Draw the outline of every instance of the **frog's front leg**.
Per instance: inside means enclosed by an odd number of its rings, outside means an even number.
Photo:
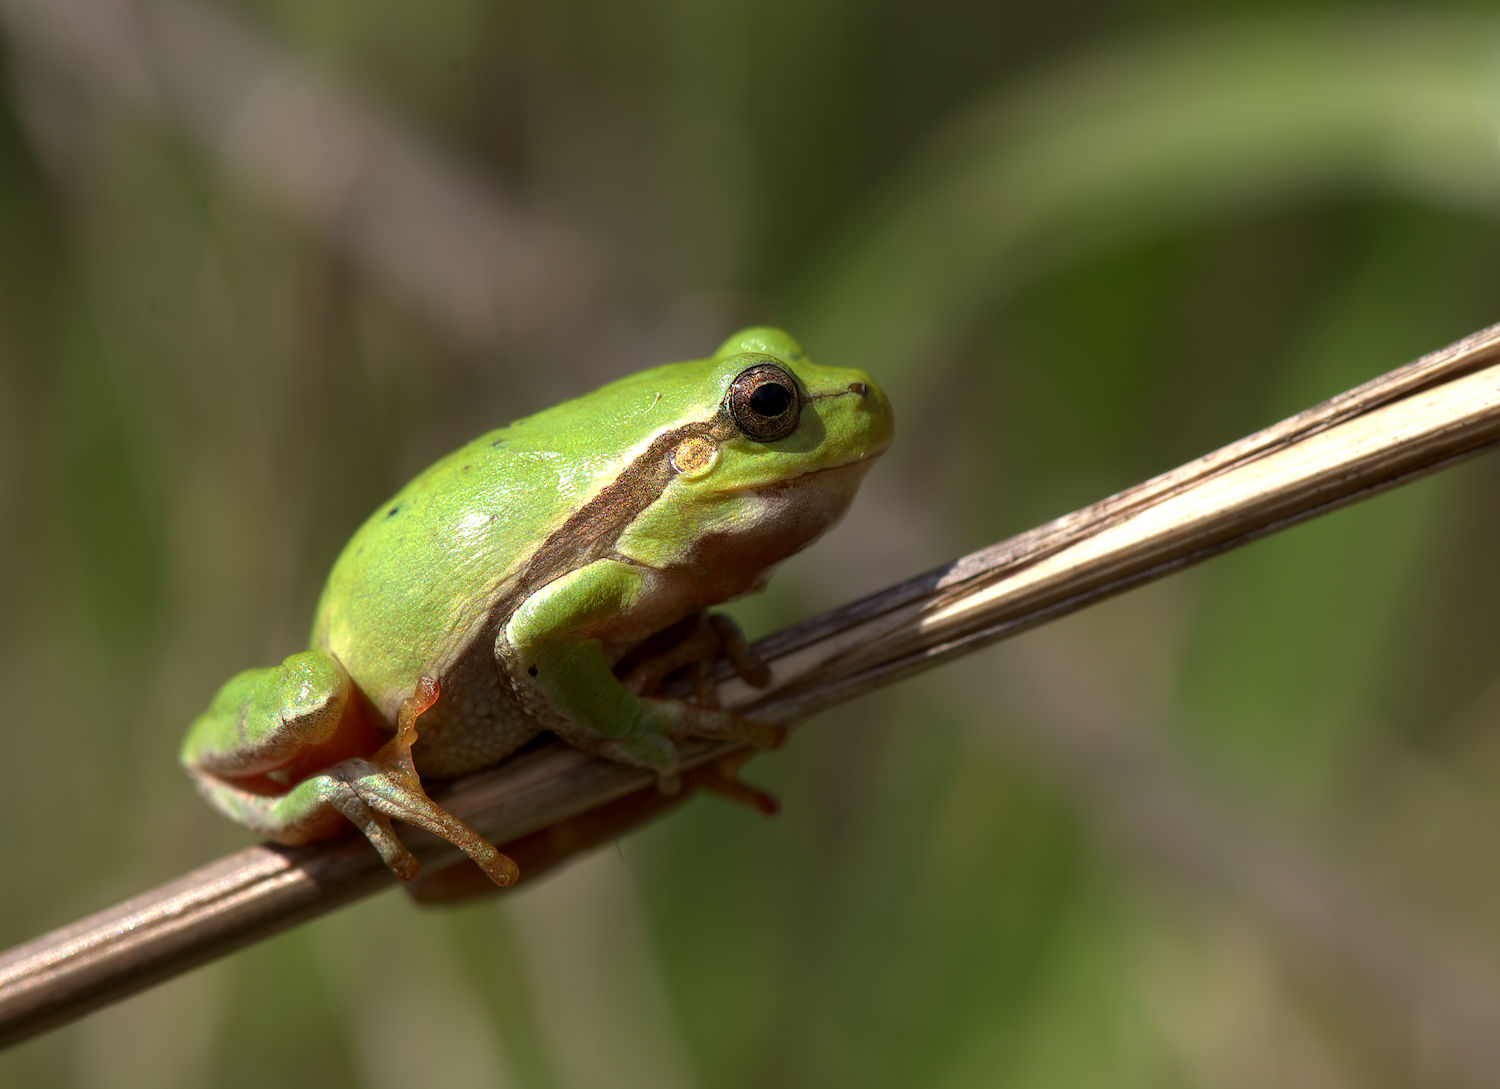
[[[379,728],[354,694],[352,683],[340,664],[315,649],[289,657],[280,666],[246,671],[229,680],[190,728],[180,758],[209,802],[232,819],[278,844],[299,845],[336,834],[345,818],[362,831],[394,872],[405,880],[417,875],[417,863],[390,825],[393,817],[433,832],[464,850],[498,885],[510,884],[518,874],[514,863],[467,826],[428,798],[412,765],[410,749],[416,737],[416,720],[438,697],[437,683],[425,677],[402,705],[395,736]]]
[[[705,707],[719,707],[715,669],[721,659],[728,660],[736,676],[748,684],[762,689],[771,682],[770,667],[752,651],[737,624],[726,615],[699,613],[654,636],[635,648],[621,661],[615,664],[614,671],[626,687],[640,696],[656,695],[669,675],[689,666],[695,701]]]
[[[500,670],[529,714],[573,746],[625,763],[654,769],[666,780],[675,774],[679,757],[673,738],[690,737],[742,740],[766,748],[779,742],[779,731],[730,712],[682,700],[638,696],[615,676],[601,640],[608,634],[626,633],[662,593],[650,569],[617,559],[601,559],[559,578],[532,594],[517,608],[495,641]]]

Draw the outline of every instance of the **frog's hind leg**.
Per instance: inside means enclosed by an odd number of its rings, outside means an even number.
[[[217,809],[266,838],[285,845],[299,845],[335,836],[346,819],[365,835],[391,870],[405,882],[417,877],[419,862],[399,839],[392,825],[393,818],[415,825],[451,842],[465,852],[496,885],[511,885],[519,874],[515,863],[472,829],[432,802],[418,784],[409,783],[388,764],[352,757],[326,772],[304,780],[282,795],[262,795],[198,774],[200,789]]]
[[[362,798],[358,787],[343,774],[360,770],[352,766],[368,762],[351,760],[339,766],[336,773],[316,775],[299,783],[284,794],[272,795],[258,794],[190,768],[202,795],[220,812],[264,838],[285,845],[294,846],[334,837],[348,820],[364,833],[389,867],[404,880],[411,880],[419,870],[415,857],[401,844],[387,817],[371,808]]]
[[[362,831],[394,872],[405,880],[415,876],[418,864],[391,827],[392,817],[420,827],[453,843],[468,854],[498,885],[511,884],[518,873],[514,863],[466,825],[430,801],[409,757],[419,715],[437,700],[437,683],[425,678],[403,704],[395,737],[377,726],[356,697],[347,674],[338,663],[317,650],[288,657],[280,667],[247,671],[230,680],[189,730],[181,758],[209,802],[232,819],[281,844],[297,845],[336,835],[345,818]]]

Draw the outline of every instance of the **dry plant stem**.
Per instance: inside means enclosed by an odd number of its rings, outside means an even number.
[[[773,683],[763,692],[730,680],[720,686],[725,703],[765,722],[784,723],[1265,534],[1450,463],[1500,440],[1500,326],[1495,326],[1165,475],[918,578],[770,637],[755,649],[772,664]],[[392,882],[373,851],[362,841],[349,840],[295,850],[254,847],[0,956],[0,1044],[9,1044]],[[527,752],[497,768],[457,781],[434,795],[456,815],[505,846],[649,787],[647,773],[596,761],[556,744]],[[407,840],[424,864],[454,860],[451,848],[413,832]],[[559,842],[535,840],[534,857],[544,869],[572,851],[565,836]],[[687,763],[695,766],[727,751],[724,745],[686,745]],[[656,807],[636,806],[609,829],[616,835]]]

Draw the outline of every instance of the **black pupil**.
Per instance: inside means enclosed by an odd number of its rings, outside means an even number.
[[[792,404],[792,392],[780,383],[768,382],[757,387],[751,394],[748,400],[749,407],[757,415],[768,418],[775,418],[785,413]]]

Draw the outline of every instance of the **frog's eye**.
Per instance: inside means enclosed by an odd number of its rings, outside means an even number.
[[[782,367],[769,363],[761,363],[750,367],[739,373],[732,382],[725,399],[725,408],[742,433],[752,440],[767,443],[784,438],[795,430],[799,420],[801,403],[796,381]]]

